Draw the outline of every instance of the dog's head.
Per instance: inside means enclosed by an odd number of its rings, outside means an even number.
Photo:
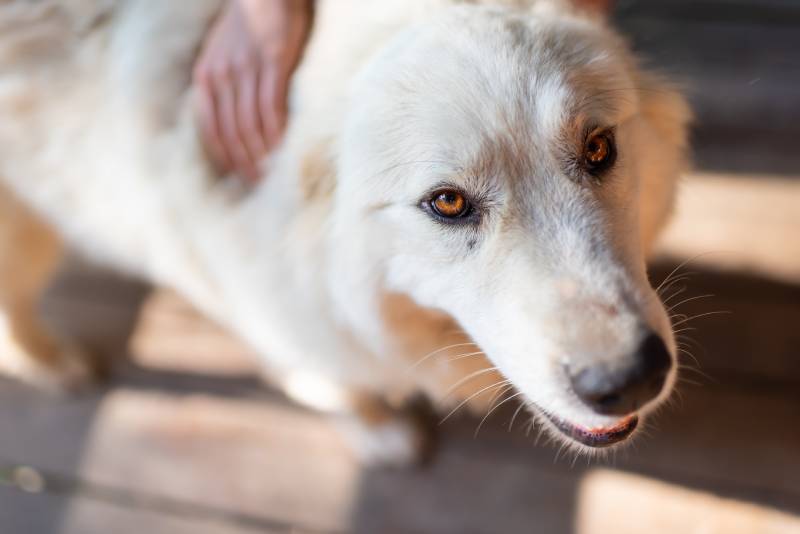
[[[352,109],[339,150],[341,175],[337,202],[363,221],[370,255],[389,289],[407,294],[420,305],[441,309],[453,316],[554,431],[583,446],[598,447],[622,441],[634,431],[638,418],[667,397],[676,373],[676,348],[667,312],[645,276],[645,252],[672,205],[674,184],[682,167],[688,109],[680,97],[640,71],[619,38],[596,22],[554,11],[519,11],[471,6],[454,8],[436,20],[402,34],[373,61],[356,83]]]

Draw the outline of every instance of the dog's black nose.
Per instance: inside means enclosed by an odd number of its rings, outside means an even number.
[[[661,392],[672,363],[671,357],[662,339],[654,333],[650,333],[643,340],[634,354],[619,364],[611,364],[604,362],[585,367],[570,375],[573,389],[580,399],[598,413],[609,415],[626,415],[636,410],[657,396]]]

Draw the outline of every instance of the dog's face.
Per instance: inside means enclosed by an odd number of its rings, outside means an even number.
[[[645,276],[644,251],[671,205],[674,181],[680,168],[687,112],[680,98],[646,80],[611,33],[591,22],[569,17],[469,7],[454,9],[441,20],[403,35],[373,63],[360,80],[341,149],[341,174],[337,201],[362,218],[373,268],[382,270],[388,289],[405,293],[424,306],[442,309],[453,316],[507,378],[521,391],[548,428],[582,446],[599,447],[622,441],[634,432],[638,418],[667,397],[675,376],[675,344],[667,313]]]

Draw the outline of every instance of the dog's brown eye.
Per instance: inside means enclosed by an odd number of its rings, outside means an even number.
[[[442,217],[452,219],[462,217],[468,213],[470,209],[470,205],[464,195],[457,191],[453,190],[444,190],[435,193],[431,201],[431,207],[436,214]]]
[[[591,135],[587,140],[584,149],[584,158],[586,165],[591,172],[600,172],[611,166],[614,162],[615,154],[615,150],[612,136],[610,132],[600,132]]]

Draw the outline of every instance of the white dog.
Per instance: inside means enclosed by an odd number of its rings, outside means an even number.
[[[194,53],[221,0],[166,2],[154,0],[0,0],[0,175],[2,179],[2,302],[5,333],[0,350],[0,366],[6,372],[40,384],[63,385],[82,373],[68,346],[51,340],[34,316],[34,302],[57,261],[59,241],[41,220],[93,257],[171,287],[251,344],[262,356],[266,376],[299,402],[343,414],[362,431],[361,453],[384,460],[404,460],[415,454],[415,429],[390,408],[421,390],[455,408],[463,404],[483,406],[517,397],[544,429],[588,451],[619,442],[634,434],[638,421],[667,397],[675,377],[675,344],[668,316],[646,277],[645,254],[672,206],[676,180],[683,166],[688,110],[683,100],[656,78],[641,71],[625,45],[604,23],[556,1],[330,0],[319,2],[311,43],[293,82],[291,119],[285,141],[268,162],[269,173],[255,191],[243,196],[215,176],[196,136],[189,79]]]

